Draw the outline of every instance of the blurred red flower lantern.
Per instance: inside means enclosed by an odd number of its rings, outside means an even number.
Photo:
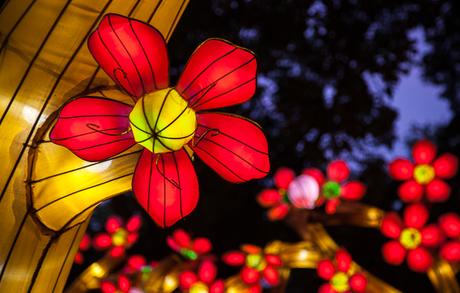
[[[319,289],[318,293],[330,293],[353,292],[365,292],[367,284],[367,278],[363,273],[355,272],[352,268],[352,260],[351,255],[346,251],[342,249],[337,251],[333,260],[327,259],[318,262],[317,269],[318,276],[327,281],[330,282],[322,285]]]
[[[101,250],[109,250],[110,256],[114,258],[122,257],[125,253],[125,250],[133,245],[137,241],[138,237],[138,230],[140,229],[142,222],[140,215],[136,215],[131,217],[125,226],[122,219],[116,216],[112,216],[107,219],[105,226],[107,233],[100,233],[95,236],[93,244],[96,249]]]
[[[198,268],[198,272],[196,273],[190,270],[185,271],[180,273],[179,277],[179,281],[180,287],[183,292],[196,293],[223,293],[225,289],[225,286],[223,281],[219,279],[216,279],[217,275],[217,269],[214,263],[210,259],[206,259],[201,262]]]
[[[80,243],[79,246],[78,250],[75,256],[74,262],[77,264],[81,265],[84,261],[84,257],[83,252],[88,251],[91,246],[91,239],[89,235],[88,234],[84,234]]]
[[[327,178],[325,178],[321,171],[315,168],[309,168],[302,172],[315,178],[321,187],[321,196],[320,203],[325,202],[325,209],[328,214],[332,214],[336,212],[337,207],[342,199],[353,201],[359,200],[366,194],[366,186],[362,183],[358,181],[347,181],[350,175],[350,171],[347,163],[341,160],[337,160],[329,163],[326,170]]]
[[[424,194],[429,202],[441,202],[447,200],[450,194],[450,186],[443,180],[452,178],[457,173],[458,159],[454,155],[447,153],[443,154],[435,159],[436,155],[436,146],[432,143],[426,140],[420,140],[413,146],[412,155],[414,162],[404,158],[398,158],[392,161],[389,166],[389,173],[392,178],[399,181],[405,181],[398,187],[398,194],[401,199],[406,202],[415,202],[421,200]]]
[[[180,254],[187,259],[192,260],[196,260],[201,256],[206,254],[210,252],[212,248],[212,245],[208,238],[200,237],[192,239],[188,233],[181,229],[178,229],[173,232],[172,236],[167,237],[167,243],[170,248],[176,252]]]
[[[110,280],[102,280],[100,289],[102,293],[117,293],[121,292],[126,293],[130,291],[131,287],[131,281],[126,275],[122,274],[120,275],[119,275],[116,281],[117,282],[114,282]]]
[[[441,216],[438,221],[439,225],[447,239],[447,241],[441,245],[439,254],[444,260],[455,263],[460,261],[460,215],[453,213],[448,213]]]
[[[428,249],[437,247],[442,243],[444,236],[441,229],[435,224],[426,225],[429,215],[428,210],[422,204],[416,203],[406,207],[404,211],[403,220],[395,213],[391,212],[386,214],[381,223],[381,232],[386,236],[393,239],[385,244],[382,248],[383,257],[387,263],[394,265],[400,265],[407,256],[407,263],[410,269],[417,272],[426,272],[431,266],[433,261],[432,256]]]
[[[242,266],[240,273],[240,277],[243,282],[249,286],[250,292],[262,292],[262,283],[271,287],[279,284],[280,279],[279,270],[282,265],[282,259],[277,255],[264,253],[262,249],[253,245],[243,245],[240,251],[231,251],[224,254],[222,258],[225,263],[231,266]]]
[[[196,206],[199,194],[198,183],[190,156],[195,153],[224,179],[237,183],[263,177],[269,172],[268,145],[261,128],[250,120],[231,114],[204,112],[209,110],[243,103],[252,97],[256,89],[256,59],[252,52],[223,40],[211,39],[201,44],[190,58],[176,86],[169,88],[168,75],[168,59],[165,40],[156,29],[145,23],[118,15],[108,14],[103,18],[95,32],[89,37],[88,46],[91,53],[103,70],[126,92],[133,98],[135,106],[106,98],[84,96],[71,100],[60,110],[58,119],[50,134],[51,141],[65,147],[84,160],[91,161],[104,161],[126,150],[137,143],[144,147],[133,176],[133,191],[139,203],[160,226],[170,226],[191,212]]]

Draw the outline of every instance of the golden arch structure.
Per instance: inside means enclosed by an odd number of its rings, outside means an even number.
[[[139,152],[135,150],[120,155],[109,161],[97,163],[83,162],[64,149],[48,143],[48,131],[54,122],[55,112],[66,100],[79,93],[91,91],[99,95],[110,94],[111,81],[97,65],[87,49],[86,40],[105,13],[116,13],[145,21],[156,26],[168,41],[187,5],[189,0],[16,0],[5,2],[0,11],[0,150],[1,157],[0,172],[0,230],[2,234],[0,245],[0,292],[62,292],[79,242],[84,233],[93,210],[100,202],[130,189],[132,172]]]

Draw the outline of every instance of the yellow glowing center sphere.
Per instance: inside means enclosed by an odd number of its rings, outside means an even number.
[[[174,88],[167,88],[150,93],[139,99],[130,114],[129,117],[131,128],[136,142],[154,153],[164,153],[179,150],[193,138],[197,126],[195,113],[188,105],[188,104]]]
[[[338,292],[344,292],[349,290],[349,284],[348,279],[349,281],[348,275],[343,272],[338,272],[333,276],[331,280],[331,284],[334,290]]]
[[[191,286],[189,292],[192,293],[208,293],[208,288],[205,284],[201,282],[198,282]]]
[[[121,228],[120,227],[112,236],[112,244],[115,246],[122,246],[126,244],[128,236],[128,232],[125,229]]]
[[[414,249],[418,247],[422,240],[421,233],[417,230],[413,228],[405,228],[401,233],[400,238],[400,242],[403,247],[407,249]]]
[[[435,176],[435,172],[433,167],[429,165],[425,164],[420,164],[422,165],[417,165],[414,169],[414,177],[416,182],[420,184],[427,184],[431,182],[434,178]]]

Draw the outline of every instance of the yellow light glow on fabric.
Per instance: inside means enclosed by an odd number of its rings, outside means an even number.
[[[138,100],[129,117],[135,141],[154,153],[164,153],[179,150],[193,138],[196,128],[196,116],[194,111],[189,107],[187,102],[183,99],[175,89],[171,88],[156,91],[146,95]]]
[[[200,282],[197,282],[199,283],[195,283],[190,289],[189,292],[192,293],[208,293],[208,288],[204,283]]]

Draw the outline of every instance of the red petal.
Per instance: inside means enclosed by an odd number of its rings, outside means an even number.
[[[262,272],[264,280],[271,286],[275,286],[279,284],[280,278],[280,276],[278,270],[271,266],[267,266]]]
[[[167,227],[172,225],[193,211],[197,203],[199,195],[198,184],[195,171],[190,159],[185,150],[158,155],[158,156],[145,149],[142,154],[136,167],[133,179],[133,191],[138,201],[159,226]]]
[[[179,283],[181,288],[187,290],[195,283],[198,281],[198,278],[196,274],[191,271],[185,271],[179,274]]]
[[[341,187],[341,197],[348,200],[353,200],[355,201],[360,199],[365,195],[367,187],[362,183],[358,181],[351,181],[346,183]]]
[[[75,256],[74,261],[77,264],[81,265],[84,261],[84,259],[83,254],[79,251],[78,251]]]
[[[258,246],[251,244],[244,244],[242,245],[241,246],[241,250],[247,254],[260,254],[262,253],[262,249]]]
[[[139,215],[135,215],[131,217],[130,217],[126,225],[126,229],[130,232],[135,232],[139,230],[142,224],[142,217]]]
[[[415,202],[420,201],[423,195],[423,186],[413,180],[411,180],[403,183],[399,186],[398,190],[398,194],[402,201],[407,202]]]
[[[337,160],[330,163],[329,164],[327,168],[327,175],[329,180],[334,180],[332,181],[340,182],[345,180],[349,177],[350,171],[346,162],[341,160]]]
[[[202,238],[196,238],[194,241],[193,245],[193,249],[196,253],[201,254],[205,254],[211,251],[212,247],[212,245],[209,239],[201,237]]]
[[[347,272],[349,271],[352,260],[351,255],[346,251],[342,249],[341,249],[336,252],[335,258],[337,265],[337,269],[343,272]]]
[[[406,207],[405,211],[404,212],[404,224],[408,227],[416,228],[419,229],[423,227],[427,221],[429,216],[429,213],[426,207],[422,204],[416,203],[417,204],[412,204]]]
[[[109,217],[106,222],[105,227],[107,232],[111,234],[115,233],[123,224],[123,222],[121,218],[117,216],[109,216]]]
[[[256,87],[256,75],[257,63],[252,52],[234,45],[226,41],[222,40],[211,39],[202,43],[191,56],[178,82],[176,87],[178,91],[190,104],[195,110],[200,110],[224,107],[242,103],[248,100],[254,95]]]
[[[131,284],[129,280],[126,276],[122,275],[121,274],[118,278],[118,285],[119,289],[123,292],[129,292],[130,288],[131,288]]]
[[[267,212],[267,216],[270,221],[277,221],[282,219],[285,218],[289,211],[289,205],[287,204],[282,204],[272,208],[268,211]]]
[[[422,235],[422,243],[424,246],[431,247],[436,247],[442,243],[444,239],[444,236],[441,229],[436,225],[434,224],[430,224],[422,229],[421,233]]]
[[[390,163],[389,168],[389,172],[390,176],[396,180],[401,180],[399,181],[407,180],[411,179],[413,176],[413,169],[414,169],[413,165],[409,160],[402,158],[397,158]]]
[[[95,32],[92,33],[88,40],[88,46],[91,53],[104,71],[118,84],[130,94],[133,96],[138,97],[158,89],[166,88],[168,85],[168,68],[169,64],[165,41],[161,34],[156,29],[145,23],[119,15],[107,14],[103,18]]]
[[[144,266],[147,264],[146,259],[141,255],[132,255],[134,256],[130,256],[127,262],[127,265],[130,271],[134,272],[139,270]]]
[[[460,241],[450,241],[443,245],[440,251],[440,256],[445,260],[451,262],[460,262]]]
[[[99,234],[95,236],[93,241],[94,248],[98,250],[102,250],[106,249],[112,245],[112,238],[107,234]]]
[[[362,273],[356,273],[350,278],[349,282],[350,288],[351,288],[353,292],[365,292],[365,290],[367,286],[367,280],[366,276]]]
[[[285,167],[280,167],[275,173],[273,178],[276,187],[286,190],[291,182],[295,179],[295,174],[293,170]]]
[[[215,279],[217,274],[217,269],[213,262],[209,260],[204,260],[201,264],[199,268],[198,275],[201,281],[207,284],[208,284],[212,283]]]
[[[425,249],[420,247],[413,250],[409,251],[407,259],[407,263],[409,267],[410,268],[414,271],[419,272],[426,272],[431,266],[433,262],[433,260],[431,254]]]
[[[334,199],[327,200],[325,207],[325,210],[327,214],[334,214],[336,212],[337,208],[340,203],[340,200],[336,198]]]
[[[303,174],[311,176],[316,179],[316,180],[320,186],[325,182],[325,179],[323,174],[319,169],[315,168],[307,168],[301,173]]]
[[[333,277],[336,272],[336,269],[334,265],[331,260],[322,260],[318,262],[317,267],[317,272],[319,277],[323,279],[328,281]]]
[[[279,203],[282,199],[282,197],[278,191],[273,189],[266,189],[259,193],[257,197],[257,200],[261,206],[266,207],[270,207],[275,205]]]
[[[54,143],[65,147],[82,159],[88,161],[99,161],[107,159],[124,151],[135,144],[131,131],[126,131],[130,128],[128,116],[132,108],[131,106],[117,101],[98,97],[81,97],[70,101],[61,108],[57,121],[50,133],[50,140]]]
[[[116,286],[111,282],[109,281],[105,281],[105,280],[101,282],[101,292],[104,293],[115,293],[117,290]]]
[[[322,284],[318,290],[318,293],[337,293],[337,291],[333,289],[332,285],[330,284],[323,284],[323,286]]]
[[[239,251],[232,251],[225,253],[222,257],[223,262],[228,265],[233,266],[239,266],[244,264],[245,263],[246,255],[243,253]]]
[[[426,195],[427,199],[431,202],[442,202],[446,201],[449,197],[450,195],[451,189],[449,185],[443,181],[438,179],[435,179],[429,183],[426,187]]]
[[[271,254],[266,254],[265,257],[266,263],[272,266],[278,267],[282,265],[282,260],[280,256]]]
[[[125,252],[125,248],[122,246],[115,246],[117,247],[113,247],[110,251],[110,255],[111,257],[116,259],[121,257],[123,256]]]
[[[392,265],[400,265],[403,261],[406,254],[406,251],[402,245],[397,241],[392,241],[385,243],[382,247],[382,253],[384,258],[386,262]]]
[[[451,238],[456,238],[460,237],[460,216],[454,213],[449,213],[442,215],[439,219],[439,223],[441,228],[446,235]]]
[[[246,293],[262,293],[263,291],[262,286],[259,284],[255,284],[248,288]]]
[[[403,224],[400,217],[396,213],[392,212],[386,214],[382,220],[380,229],[383,235],[387,236],[387,237],[395,239],[399,237],[403,226]]]
[[[458,166],[458,161],[457,157],[451,154],[447,153],[442,155],[437,159],[434,161],[433,166],[435,169],[436,176],[437,176],[444,179],[449,179],[453,177],[457,172]]]
[[[181,248],[190,248],[192,243],[192,241],[190,235],[182,229],[177,229],[173,232],[172,237],[177,245],[178,246]]]
[[[79,245],[79,250],[88,250],[90,248],[91,244],[91,239],[88,234],[84,234],[81,241]]]
[[[436,147],[434,144],[427,140],[420,140],[413,146],[412,155],[414,159],[417,164],[427,164],[432,162],[436,155]]]
[[[129,233],[127,239],[128,244],[135,244],[133,243],[137,242],[138,238],[138,233]]]
[[[209,289],[209,293],[224,293],[225,291],[225,285],[223,281],[221,280],[219,280],[215,282],[214,283]]]
[[[237,183],[243,182],[254,179],[265,177],[270,170],[268,152],[268,145],[265,137],[261,129],[257,125],[250,121],[238,116],[227,114],[208,113],[197,115],[198,127],[195,133],[195,141],[194,150],[203,161],[226,180]]]
[[[244,283],[249,284],[253,284],[259,281],[260,279],[260,273],[256,269],[248,267],[244,266],[246,267],[243,267],[240,273],[241,278]]]

